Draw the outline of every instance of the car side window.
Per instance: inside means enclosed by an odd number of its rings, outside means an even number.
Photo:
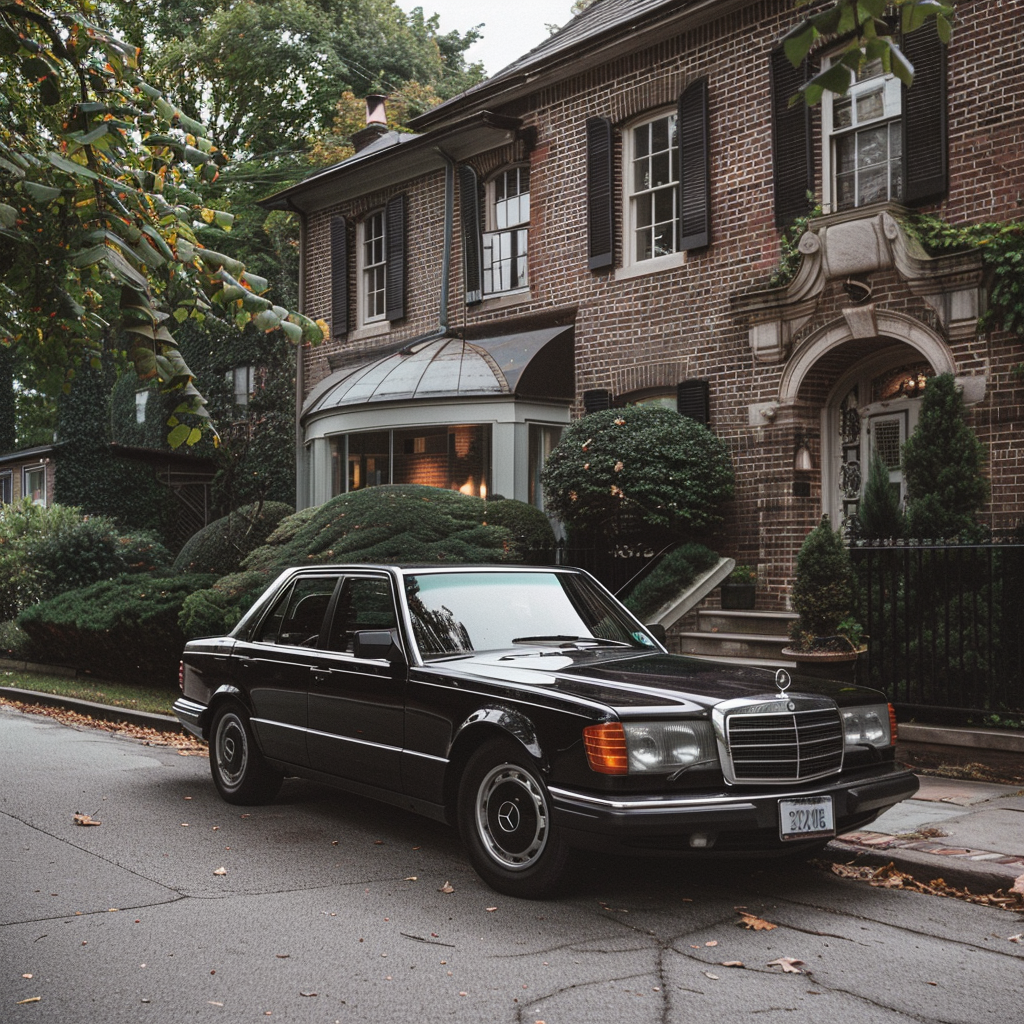
[[[252,638],[254,643],[316,647],[325,615],[337,582],[337,577],[318,577],[300,578],[278,598],[271,610],[256,630]]]
[[[344,581],[336,607],[328,643],[328,649],[339,652],[352,652],[354,634],[361,630],[393,630],[397,628],[397,622],[389,579],[379,577],[352,577]]]

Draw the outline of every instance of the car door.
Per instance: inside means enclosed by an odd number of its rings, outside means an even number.
[[[390,577],[383,573],[347,574],[340,584],[330,627],[310,673],[307,744],[311,768],[342,778],[396,791],[400,790],[399,767],[404,735],[404,709],[407,674],[406,661],[357,658],[353,652],[353,636],[358,630],[390,630],[397,641],[399,634],[395,598]]]
[[[262,749],[267,756],[300,766],[309,764],[306,740],[308,688],[311,671],[318,662],[317,647],[325,617],[341,574],[336,571],[302,574],[289,582],[246,638],[237,643],[234,652],[238,684],[248,696],[253,711],[252,725]]]

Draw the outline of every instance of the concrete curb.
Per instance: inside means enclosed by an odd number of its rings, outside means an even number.
[[[898,744],[917,744],[935,746],[958,747],[1024,753],[1024,730],[990,729],[934,726],[911,723],[899,723],[898,728]]]
[[[125,722],[165,732],[180,733],[184,735],[185,731],[176,717],[101,704],[89,701],[14,687],[0,685],[0,696],[26,703],[63,708],[103,720],[117,722]]]

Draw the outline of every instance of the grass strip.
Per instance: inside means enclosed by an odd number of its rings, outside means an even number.
[[[34,672],[6,670],[0,669],[0,686],[8,686],[140,711],[162,714],[173,714],[172,705],[178,694],[176,689],[156,688],[141,685],[137,686],[102,680],[63,677]]]

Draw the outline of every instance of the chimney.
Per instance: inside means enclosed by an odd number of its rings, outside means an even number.
[[[366,111],[366,127],[352,136],[352,143],[357,153],[387,133],[386,106],[386,95],[374,94],[365,97]]]

